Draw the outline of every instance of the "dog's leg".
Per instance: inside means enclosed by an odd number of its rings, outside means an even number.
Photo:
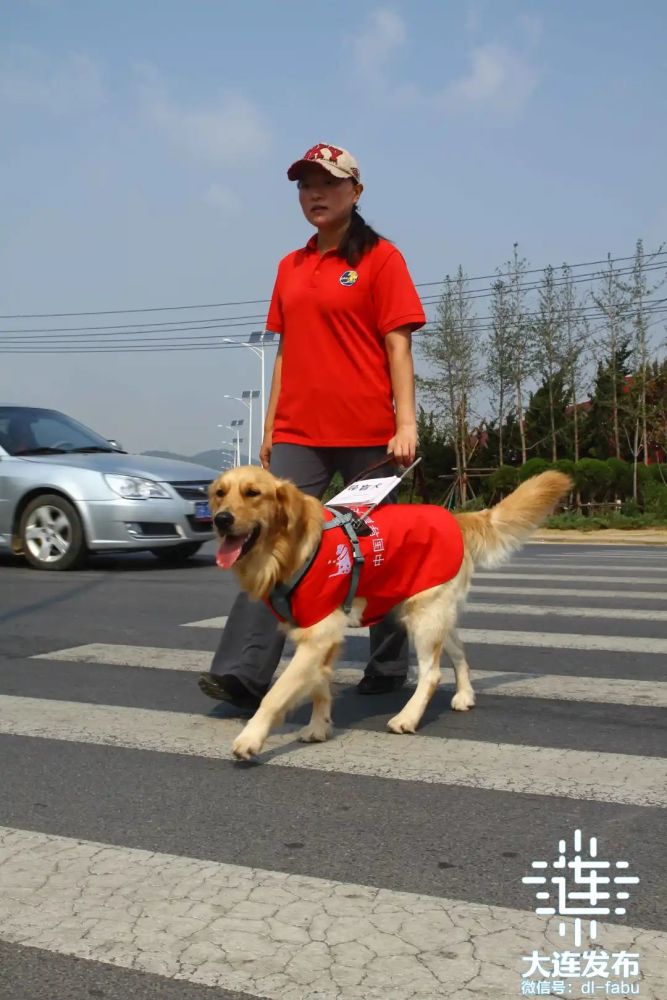
[[[455,675],[456,691],[451,701],[451,707],[456,711],[465,711],[475,706],[475,694],[470,679],[469,667],[465,653],[465,649],[456,628],[452,627],[445,637],[444,648],[452,663]]]
[[[247,759],[259,753],[271,729],[281,722],[287,711],[315,695],[316,701],[314,716],[319,723],[329,718],[330,696],[328,688],[334,652],[341,643],[347,617],[341,612],[337,611],[310,628],[291,633],[297,645],[295,654],[289,665],[264,697],[258,710],[233,743],[232,749],[235,756],[241,759]]]
[[[392,733],[415,733],[426,708],[437,688],[441,677],[440,659],[445,632],[454,624],[454,613],[444,602],[442,593],[428,597],[428,601],[417,601],[410,607],[406,607],[405,623],[413,640],[418,661],[419,678],[415,692],[400,713],[388,722],[387,727]]]
[[[280,723],[289,709],[306,700],[319,685],[321,678],[322,652],[319,645],[314,646],[306,643],[298,646],[294,656],[289,665],[264,697],[257,711],[234,741],[232,747],[234,755],[240,759],[248,759],[259,753],[271,729]]]
[[[322,680],[313,693],[313,708],[310,723],[299,732],[298,739],[302,742],[323,742],[330,738],[332,731],[331,708],[331,681],[334,664],[339,650],[339,646],[332,646],[322,666]]]

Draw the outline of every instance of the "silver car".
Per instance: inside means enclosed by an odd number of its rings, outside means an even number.
[[[193,463],[124,453],[119,446],[63,414],[54,410],[21,406],[0,406],[0,547],[23,555],[33,567],[48,570],[67,570],[81,564],[89,552],[148,550],[161,560],[180,561],[190,557],[213,536],[207,489],[216,471]]]

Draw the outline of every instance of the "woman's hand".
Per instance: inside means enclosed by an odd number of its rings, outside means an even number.
[[[272,432],[266,431],[259,452],[259,458],[262,466],[265,470],[269,469],[272,447]]]
[[[393,454],[397,462],[405,467],[409,466],[415,459],[418,440],[417,429],[416,423],[397,425],[395,434],[389,442],[387,448],[387,452]]]

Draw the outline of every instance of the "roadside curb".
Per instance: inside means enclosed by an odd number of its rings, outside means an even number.
[[[639,545],[656,547],[667,546],[667,530],[644,530],[640,529],[623,531],[616,529],[600,529],[588,532],[573,530],[543,529],[531,536],[531,542],[536,543],[571,544],[586,544],[625,545],[635,546]]]

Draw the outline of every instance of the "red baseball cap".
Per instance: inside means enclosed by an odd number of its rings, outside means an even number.
[[[335,177],[352,179],[357,183],[361,182],[359,166],[355,158],[346,150],[331,144],[319,143],[312,147],[299,159],[290,166],[287,172],[288,180],[294,181],[300,178],[304,166],[313,163],[327,170]]]

